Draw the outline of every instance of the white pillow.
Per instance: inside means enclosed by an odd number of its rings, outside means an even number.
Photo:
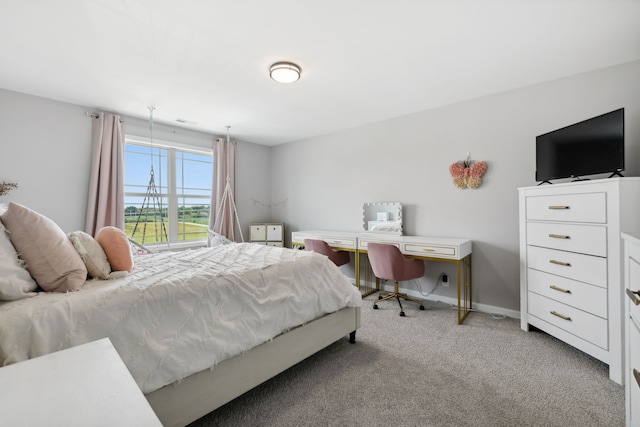
[[[22,299],[38,295],[36,291],[38,286],[24,266],[22,261],[19,258],[14,247],[10,241],[9,237],[3,224],[0,221],[0,299],[5,301]],[[3,206],[0,206],[1,211]]]
[[[68,234],[69,239],[82,259],[87,269],[89,276],[101,279],[110,279],[111,267],[106,254],[101,245],[90,235],[81,231],[76,231]]]

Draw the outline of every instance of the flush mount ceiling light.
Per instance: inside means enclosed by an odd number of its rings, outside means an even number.
[[[281,83],[292,83],[296,81],[300,78],[301,69],[298,65],[288,62],[277,62],[270,67],[270,77],[274,80]]]

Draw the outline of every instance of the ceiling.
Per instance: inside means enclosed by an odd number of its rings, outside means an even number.
[[[233,138],[265,145],[276,145],[341,130],[640,59],[640,0],[226,0],[2,0],[0,7],[0,88],[16,91],[85,106],[91,111],[104,110],[141,118],[148,117],[148,106],[155,106],[154,120],[222,136],[230,125]],[[293,61],[302,68],[302,79],[290,85],[274,82],[267,76],[270,64],[280,61]],[[177,119],[195,123],[180,124]]]

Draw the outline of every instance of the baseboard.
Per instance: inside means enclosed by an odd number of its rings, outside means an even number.
[[[500,315],[516,319],[520,319],[520,311],[505,309],[505,308],[484,304],[476,303],[472,301],[472,311],[476,311],[494,315]],[[443,296],[432,294],[426,297],[419,292],[415,290],[400,288],[400,292],[406,293],[406,294],[415,298],[441,302],[450,305],[455,308],[457,305],[457,298]],[[393,292],[393,285],[384,285],[383,288],[385,292]]]

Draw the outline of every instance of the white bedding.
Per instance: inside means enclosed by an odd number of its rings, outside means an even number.
[[[138,256],[132,274],[121,279],[88,281],[79,291],[70,293],[43,293],[28,299],[0,303],[0,364],[7,365],[108,336],[143,392],[147,393],[207,368],[271,339],[281,333],[323,315],[343,308],[360,306],[362,302],[360,291],[325,257],[311,252],[253,244],[232,244],[189,251]]]

